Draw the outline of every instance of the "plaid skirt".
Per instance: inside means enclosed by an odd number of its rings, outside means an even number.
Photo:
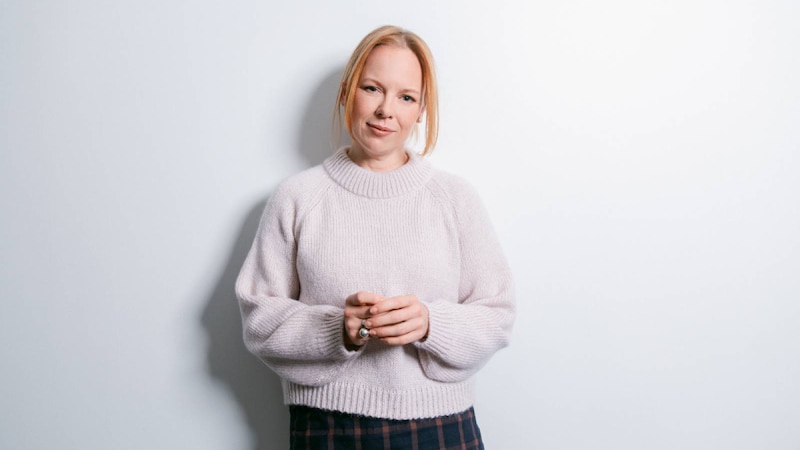
[[[290,450],[433,450],[484,450],[473,407],[459,414],[426,419],[402,420],[394,420],[360,416],[297,405],[290,405]]]

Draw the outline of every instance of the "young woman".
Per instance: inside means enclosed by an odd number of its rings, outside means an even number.
[[[435,146],[438,129],[438,98],[432,57],[426,44],[414,33],[387,25],[373,31],[360,42],[346,66],[337,99],[336,118],[342,116],[354,144],[341,148],[322,164],[282,181],[267,203],[255,241],[238,278],[236,288],[241,307],[246,347],[282,377],[285,402],[290,405],[291,449],[477,449],[484,448],[473,410],[475,374],[496,351],[507,345],[514,316],[514,298],[510,272],[483,206],[474,190],[463,180],[434,169],[424,158]],[[423,155],[406,150],[406,141],[420,123],[425,123],[426,139]]]

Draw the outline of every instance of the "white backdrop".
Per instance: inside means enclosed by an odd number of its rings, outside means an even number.
[[[800,445],[800,66],[800,3],[793,1],[678,1],[406,2],[38,1],[0,0],[0,299],[0,365],[0,449],[286,449],[288,420],[277,378],[244,350],[233,283],[253,235],[262,204],[279,180],[321,161],[331,151],[328,139],[332,100],[345,60],[362,35],[385,22],[405,26],[425,37],[437,58],[442,90],[442,138],[431,160],[439,167],[472,180],[487,203],[517,279],[519,310],[512,346],[498,354],[479,375],[478,417],[489,449],[799,449]]]

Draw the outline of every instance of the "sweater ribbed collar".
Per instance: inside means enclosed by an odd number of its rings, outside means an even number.
[[[341,147],[331,156],[324,161],[323,166],[329,175],[334,181],[345,189],[358,195],[370,198],[390,198],[406,194],[419,188],[429,180],[433,173],[433,169],[431,165],[416,153],[406,150],[410,158],[402,167],[386,172],[375,172],[361,167],[354,163],[346,153],[347,147]]]

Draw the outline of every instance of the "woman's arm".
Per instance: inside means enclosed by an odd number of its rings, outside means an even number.
[[[297,194],[282,184],[269,200],[263,213],[257,234],[236,282],[236,291],[242,316],[244,340],[247,348],[283,378],[295,383],[307,385],[322,385],[331,381],[361,352],[348,350],[345,346],[343,336],[343,309],[335,306],[325,305],[309,306],[298,301],[300,286],[296,268],[297,248],[295,240],[295,222],[297,218]]]
[[[443,187],[453,208],[459,233],[461,263],[458,302],[441,299],[424,299],[429,312],[429,327],[427,337],[422,341],[415,342],[423,369],[428,377],[439,381],[454,382],[470,378],[498,350],[508,345],[515,314],[514,288],[509,268],[488,216],[479,197],[473,188],[466,183],[457,179]]]

